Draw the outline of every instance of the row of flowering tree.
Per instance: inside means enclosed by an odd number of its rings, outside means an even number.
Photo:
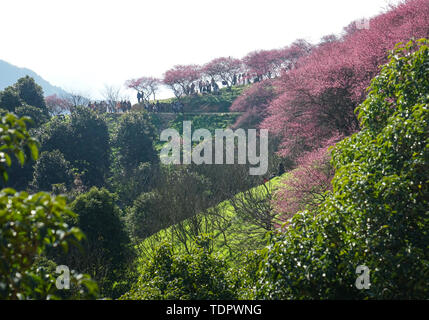
[[[279,153],[295,162],[297,167],[284,181],[285,187],[278,192],[275,204],[277,211],[291,216],[297,211],[319,204],[318,200],[323,200],[323,193],[331,187],[330,180],[333,174],[330,170],[322,151],[335,142],[337,137],[347,137],[361,129],[355,110],[365,99],[368,94],[367,88],[371,80],[379,73],[380,67],[388,61],[389,52],[399,43],[405,43],[412,39],[429,38],[429,0],[408,0],[391,7],[385,12],[369,20],[367,25],[353,23],[346,27],[341,37],[332,36],[324,37],[319,45],[313,47],[309,53],[298,58],[292,67],[275,79],[265,80],[250,87],[231,105],[231,110],[245,112],[237,121],[236,126],[246,125],[250,124],[254,127],[266,128],[279,139]],[[259,66],[255,57],[254,67]]]
[[[356,107],[364,100],[367,94],[366,90],[371,80],[379,71],[380,66],[386,63],[389,52],[398,42],[407,42],[411,39],[425,38],[429,37],[429,0],[408,0],[391,7],[383,13],[364,23],[355,22],[344,28],[342,36],[325,36],[319,44],[312,47],[301,41],[297,42],[285,50],[251,53],[243,59],[250,70],[256,74],[262,75],[264,80],[245,90],[241,96],[231,105],[231,110],[245,113],[238,119],[237,125],[247,123],[269,129],[271,134],[276,134],[280,140],[280,153],[298,160],[300,156],[312,150],[325,147],[327,142],[335,135],[348,136],[360,129],[355,112]],[[279,76],[268,80],[273,72]]]
[[[282,72],[293,68],[300,57],[309,53],[312,47],[309,43],[303,40],[298,40],[290,46],[281,49],[265,50],[260,50],[251,52],[242,59],[230,57],[224,57],[216,58],[201,66],[193,64],[189,65],[177,65],[166,71],[161,79],[150,77],[144,77],[127,80],[125,84],[126,87],[135,90],[141,94],[142,101],[148,102],[152,96],[155,101],[155,96],[162,84],[171,89],[177,98],[195,93],[199,91],[203,93],[203,88],[207,86],[212,86],[216,87],[218,83],[229,88],[235,85],[243,85],[261,81],[265,79],[271,79],[280,76]]]

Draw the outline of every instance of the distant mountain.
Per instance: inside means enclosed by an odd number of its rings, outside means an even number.
[[[61,88],[51,84],[36,73],[30,69],[24,68],[20,68],[0,59],[0,91],[7,87],[14,84],[18,79],[27,75],[34,78],[35,82],[43,88],[44,94],[46,96],[53,95],[51,94],[64,95],[68,93]]]

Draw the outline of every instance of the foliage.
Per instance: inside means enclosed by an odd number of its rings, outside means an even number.
[[[259,250],[246,250],[241,254],[240,259],[237,264],[230,269],[231,276],[235,281],[238,292],[239,299],[250,300],[255,298],[255,294],[254,296],[256,286],[259,280],[259,270],[263,261],[263,251]]]
[[[170,224],[170,222],[167,215],[161,210],[164,200],[158,192],[154,191],[151,192],[143,193],[136,198],[126,217],[127,228],[134,239],[143,239],[157,232],[164,227]]]
[[[59,261],[63,260],[66,264],[90,274],[99,283],[100,287],[101,293],[105,295],[111,295],[114,281],[120,281],[131,253],[127,247],[129,240],[124,228],[119,207],[115,203],[115,196],[103,188],[99,189],[94,187],[88,192],[80,195],[75,199],[71,205],[71,209],[76,213],[76,217],[73,223],[85,233],[86,239],[82,242],[83,252],[75,250],[66,256],[58,259]]]
[[[27,126],[29,129],[34,128],[38,128],[49,120],[49,116],[46,113],[46,112],[39,108],[32,106],[24,104],[24,105],[20,106],[15,109],[15,114],[19,117],[24,117],[24,116],[28,117],[32,120]]]
[[[114,140],[114,146],[118,148],[119,156],[119,162],[125,170],[138,167],[139,164],[147,162],[154,162],[157,158],[153,145],[153,141],[155,138],[155,129],[152,124],[149,115],[145,113],[134,112],[125,114],[119,119],[117,131]]]
[[[26,123],[32,120],[26,117],[18,118],[14,115],[9,113],[1,117],[0,130],[0,173],[5,183],[8,179],[8,175],[6,171],[6,168],[11,166],[12,162],[12,155],[14,155],[22,167],[25,162],[26,155],[29,151],[33,159],[38,158],[38,145],[37,140],[31,137],[27,131]]]
[[[41,130],[40,139],[43,151],[49,151],[58,150],[63,154],[65,159],[71,163],[72,168],[76,169],[77,173],[82,174],[82,180],[85,186],[101,186],[109,169],[109,134],[106,123],[99,115],[87,108],[83,107],[75,107],[73,111],[68,119],[58,117],[54,118]]]
[[[183,228],[181,222],[186,219],[194,217],[199,213],[213,205],[214,201],[211,196],[210,182],[206,177],[193,171],[187,166],[175,167],[162,167],[158,179],[159,180],[155,189],[150,193],[144,193],[137,198],[128,212],[126,218],[132,235],[138,239],[142,239],[164,228],[171,226],[175,229],[176,233],[186,242],[189,235]]]
[[[119,198],[119,199],[124,206],[132,205],[133,202],[141,193],[148,192],[152,189],[157,182],[157,179],[159,175],[157,164],[151,164],[149,161],[144,163],[140,163],[136,168],[130,168],[126,171],[121,168],[116,168],[111,177],[110,182],[111,186]]]
[[[60,197],[52,197],[48,194],[42,193],[31,195],[24,192],[17,192],[12,189],[3,189],[0,193],[0,222],[1,226],[0,239],[3,244],[0,248],[2,258],[1,262],[0,295],[1,299],[54,299],[58,293],[55,287],[55,277],[51,274],[43,274],[38,269],[33,267],[36,257],[41,254],[49,248],[62,246],[65,250],[77,240],[82,239],[83,235],[77,228],[69,228],[64,221],[64,217],[74,215],[67,209],[65,199]],[[76,286],[86,285],[92,296],[95,292],[95,288],[89,277],[75,274],[71,280]],[[86,295],[82,287],[79,294]]]
[[[13,112],[17,106],[18,108],[22,103],[18,93],[17,93],[15,88],[11,86],[10,86],[1,91],[0,92],[0,108],[8,111]]]
[[[39,108],[45,112],[47,111],[42,88],[34,81],[34,79],[28,76],[24,77],[19,79],[18,80],[15,85],[14,85],[22,101],[31,106]]]
[[[42,89],[39,85],[35,83],[34,79],[28,76],[26,76],[17,80],[17,81],[13,86],[7,87],[4,91],[0,91],[0,108],[13,112],[18,107],[27,105],[38,109],[41,114],[48,118],[48,114],[47,109],[44,98]],[[39,116],[33,120],[37,121],[41,117]],[[30,112],[34,115],[34,110]],[[26,108],[27,112],[30,109]]]
[[[292,298],[324,298],[428,299],[429,261],[429,215],[428,207],[429,191],[429,99],[429,49],[427,39],[397,47],[390,57],[390,61],[374,79],[371,84],[368,97],[357,109],[362,130],[339,143],[334,150],[332,163],[336,171],[333,181],[333,192],[321,205],[318,210],[297,214],[291,219],[287,232],[282,234],[273,234],[260,270],[260,279],[256,292],[256,297],[277,299]],[[370,289],[360,291],[355,287],[356,269],[359,265],[366,265],[370,271]]]
[[[52,189],[52,185],[64,183],[67,189],[72,186],[73,180],[73,175],[71,171],[71,166],[69,162],[65,159],[63,154],[58,150],[54,150],[50,152],[42,152],[39,158],[34,167],[32,186],[38,190],[51,191]]]
[[[141,269],[141,274],[138,281],[128,293],[121,297],[121,299],[134,299],[143,300],[152,299],[161,300],[168,299],[197,300],[232,299],[236,298],[236,293],[235,286],[230,279],[226,262],[222,259],[216,256],[208,249],[211,239],[202,235],[197,242],[196,248],[190,254],[175,254],[171,243],[162,243],[158,246],[152,259],[147,262]]]
[[[67,251],[70,244],[74,244],[84,236],[78,228],[70,228],[65,222],[66,217],[73,217],[74,213],[67,208],[65,197],[54,197],[42,192],[31,195],[8,188],[0,191],[0,299],[51,299],[58,298],[58,291],[54,285],[55,280],[53,275],[46,273],[35,265],[36,258],[50,248],[61,247]],[[28,147],[34,160],[38,158],[38,150],[36,142],[27,132],[25,123],[26,119],[18,119],[14,114],[7,114],[1,118],[1,162],[0,171],[6,181],[5,166],[11,166],[11,153],[15,154],[21,164],[24,164],[26,156],[24,149]],[[91,281],[89,277],[72,273],[71,281],[78,289],[78,297],[94,297],[97,293],[96,284]]]

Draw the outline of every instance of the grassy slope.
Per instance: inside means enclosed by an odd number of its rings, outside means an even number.
[[[177,130],[181,135],[183,131],[183,121],[192,121],[192,131],[202,128],[207,129],[213,134],[214,134],[215,129],[223,129],[229,127],[234,124],[239,114],[231,113],[217,113],[215,114],[178,114],[171,118],[173,120],[165,119],[165,114],[152,114],[152,121],[157,129],[159,134],[163,129],[168,128],[172,128]],[[155,143],[155,148],[159,151],[165,143],[158,140]]]
[[[184,105],[184,112],[228,112],[230,107],[232,103],[242,92],[247,86],[235,86],[230,89],[224,88],[220,89],[220,94],[218,95],[210,94],[185,96],[180,99]],[[167,99],[159,100],[160,103],[171,103],[177,99],[175,98],[171,98]],[[142,103],[141,105],[135,105],[134,108],[143,107]],[[155,103],[152,100],[151,103]]]
[[[183,121],[192,121],[192,130],[203,128],[207,129],[213,134],[215,129],[221,129],[229,127],[235,122],[239,114],[227,112],[234,101],[246,87],[234,87],[230,90],[223,88],[220,95],[202,95],[183,97],[186,113],[177,115],[152,113],[152,121],[159,132],[166,128],[174,128],[182,135]],[[207,211],[207,214],[201,214],[196,217],[204,227],[205,231],[213,235],[213,250],[233,262],[239,253],[238,248],[255,249],[262,248],[265,243],[264,238],[265,230],[239,217],[228,200]],[[185,244],[173,237],[175,226],[171,226],[144,240],[138,245],[140,263],[144,263],[151,254],[154,247],[164,240],[172,240],[176,252],[186,252]],[[276,177],[268,183],[271,188],[276,188],[280,182],[280,178]],[[189,230],[191,223],[191,218],[183,222],[185,230]],[[265,192],[265,188],[261,185],[252,189],[257,192]],[[157,150],[161,150],[163,143],[159,142],[155,144]],[[172,103],[173,99],[160,100],[160,103]],[[188,239],[186,243],[188,247],[192,247],[192,240]]]
[[[219,224],[219,219],[215,219],[209,214],[220,214],[223,218],[220,224],[223,228],[225,232],[213,231],[213,248],[214,252],[219,254],[234,263],[239,256],[240,252],[240,248],[253,250],[260,249],[265,245],[264,235],[265,231],[261,228],[246,221],[239,217],[228,200],[226,200],[210,210],[208,214],[200,214],[198,218],[202,220],[206,219],[206,224],[209,231],[215,229],[214,225]],[[174,231],[173,226],[160,231],[144,240],[138,245],[139,257],[139,262],[144,263],[151,254],[154,247],[161,242],[167,240],[171,240]],[[274,190],[281,185],[281,180],[287,173],[281,177],[276,177],[268,182],[268,186]],[[173,242],[175,252],[186,252],[185,245],[174,237]],[[253,188],[254,191],[266,193],[263,185]],[[190,226],[189,222],[185,220],[184,224],[185,228],[189,230]],[[187,240],[187,246],[192,247],[192,240]]]

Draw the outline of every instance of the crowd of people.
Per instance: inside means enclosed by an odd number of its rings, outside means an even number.
[[[184,107],[183,103],[179,101],[176,101],[171,104],[172,105],[172,109],[174,113],[183,113],[184,111]]]
[[[89,101],[87,107],[94,111],[98,113],[123,113],[128,112],[132,109],[132,105],[130,101],[125,100],[121,101]],[[169,103],[161,102],[160,104],[159,99],[156,103],[152,102],[153,103],[145,102],[142,107],[147,111],[156,113],[160,112],[175,113],[180,113],[184,111],[184,105],[181,101],[176,101]]]
[[[93,102],[89,101],[88,104],[88,108],[100,113],[121,113],[130,111],[132,106],[131,102],[129,101],[124,100],[120,101],[112,101],[108,100],[110,101],[95,101]]]
[[[149,112],[155,112],[153,113],[163,112],[167,112],[180,113],[184,111],[184,107],[183,103],[179,101],[175,101],[171,103],[161,103],[158,101],[155,103],[144,103],[144,109]]]
[[[201,94],[220,94],[220,88],[218,83],[212,77],[211,80],[212,81],[200,79],[197,83],[198,84],[192,83],[186,87],[184,91],[185,95],[191,95],[200,93]],[[221,82],[223,86],[227,86],[246,85],[253,83],[259,82],[263,80],[262,75],[258,75],[254,76],[249,73],[241,73],[237,75],[234,75],[230,84],[226,81]],[[269,73],[269,78],[272,75]]]
[[[212,78],[211,81],[205,80],[207,81],[199,80],[198,85],[199,93],[204,94],[209,94],[213,92],[214,94],[218,94],[220,89],[219,86],[216,81]],[[190,95],[188,94],[193,94],[198,93],[198,92],[195,87],[195,83],[192,83],[191,86],[187,86],[185,94]]]

